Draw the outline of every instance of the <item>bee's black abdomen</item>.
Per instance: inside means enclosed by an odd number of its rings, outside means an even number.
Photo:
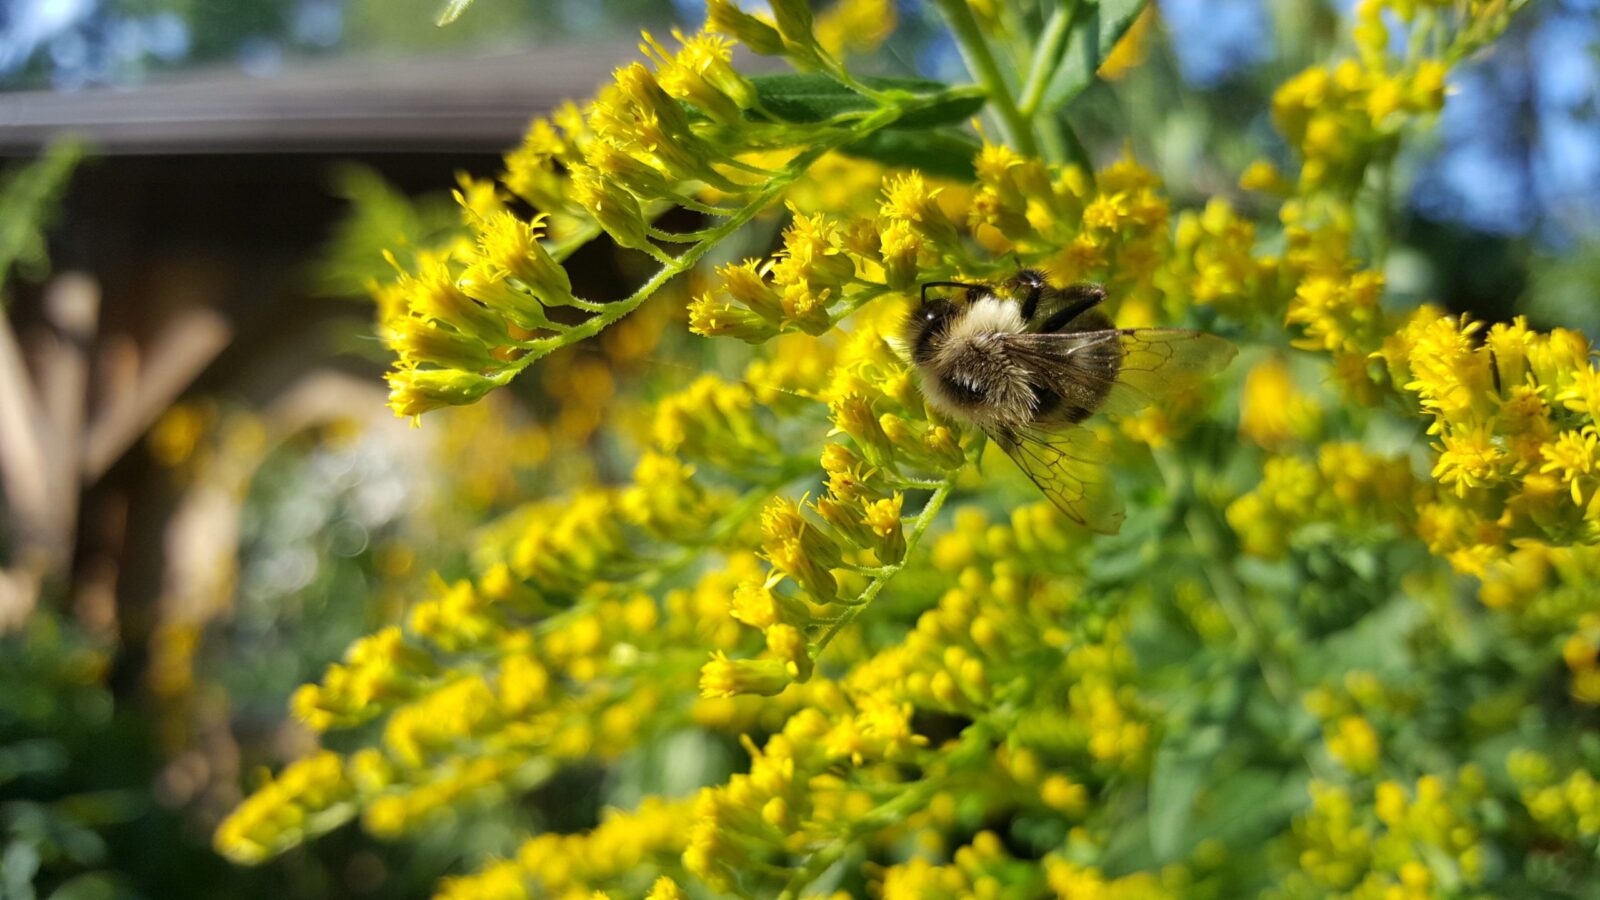
[[[1075,355],[1075,362],[1081,370],[1081,376],[1059,387],[1063,393],[1061,409],[1058,414],[1068,423],[1076,424],[1092,416],[1105,402],[1121,372],[1123,350],[1119,341],[1107,341],[1084,349]]]
[[[1053,372],[1047,381],[1041,379],[1030,385],[1036,399],[1035,420],[1041,423],[1076,426],[1096,414],[1104,405],[1120,375],[1123,361],[1123,350],[1120,341],[1105,340],[1079,348],[1068,357],[1064,369]]]
[[[970,382],[957,380],[940,376],[939,383],[950,399],[967,406],[977,406],[983,404],[987,398],[987,392],[980,386]]]
[[[1044,384],[1034,384],[1030,386],[1035,398],[1034,408],[1036,417],[1042,420],[1049,419],[1057,414],[1062,406],[1063,400],[1059,392]]]
[[[1104,401],[1103,391],[1097,399],[1088,392],[1077,390],[1070,401],[1056,390],[1044,385],[1033,385],[1032,389],[1036,397],[1035,416],[1036,421],[1064,424],[1079,424],[1094,414],[1099,403]]]
[[[1080,406],[1064,407],[1059,411],[1057,420],[1067,424],[1079,424],[1093,415],[1096,410]]]

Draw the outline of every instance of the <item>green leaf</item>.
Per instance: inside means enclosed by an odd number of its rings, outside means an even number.
[[[1185,734],[1175,733],[1163,741],[1155,757],[1151,777],[1149,822],[1151,847],[1159,861],[1173,861],[1185,854],[1194,842],[1190,832],[1190,824],[1197,796],[1206,783],[1217,756],[1225,745],[1226,730],[1221,724],[1199,726]]]
[[[950,128],[913,131],[879,131],[840,149],[842,153],[894,166],[917,169],[926,174],[940,176],[960,181],[972,181],[975,176],[973,160],[982,147],[977,140],[967,133]]]
[[[1277,832],[1298,811],[1305,806],[1308,797],[1307,778],[1303,772],[1280,772],[1257,768],[1245,768],[1216,781],[1209,791],[1203,812],[1194,828],[1192,838],[1196,844],[1207,839],[1215,839],[1235,847],[1249,845]]]
[[[118,895],[116,880],[107,872],[90,872],[73,877],[63,883],[49,895],[49,900],[114,900]]]
[[[827,76],[815,73],[791,73],[753,76],[750,80],[755,86],[762,107],[782,121],[799,124],[817,123],[844,114],[867,112],[878,108],[878,104]],[[983,97],[960,97],[916,111],[897,121],[893,128],[924,128],[963,122],[982,109]],[[928,94],[947,89],[949,85],[933,80],[914,78],[865,77],[860,80],[868,87],[883,92],[897,91],[909,94]]]
[[[1044,94],[1043,109],[1050,111],[1060,109],[1093,83],[1098,68],[1121,37],[1126,33],[1149,0],[1077,0],[1087,5],[1077,18],[1067,39],[1067,49]]]
[[[12,274],[18,274],[30,280],[40,280],[50,271],[45,230],[53,219],[71,176],[84,154],[84,147],[73,139],[64,139],[51,144],[40,158],[5,170],[0,176],[0,308],[4,307],[4,288]]]
[[[466,10],[474,0],[448,0],[436,18],[436,25],[441,27],[449,25],[456,21]]]

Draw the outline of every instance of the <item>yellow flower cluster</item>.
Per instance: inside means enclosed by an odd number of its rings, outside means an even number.
[[[1273,100],[1273,120],[1301,159],[1295,193],[1279,209],[1286,243],[1284,285],[1291,295],[1284,321],[1303,330],[1295,345],[1334,354],[1335,376],[1351,397],[1370,404],[1375,399],[1366,359],[1394,329],[1379,306],[1384,286],[1381,272],[1362,269],[1354,256],[1352,199],[1374,174],[1384,192],[1402,132],[1435,114],[1443,105],[1450,68],[1502,32],[1521,0],[1493,0],[1447,7],[1426,3],[1363,0],[1356,8],[1355,56],[1309,68],[1280,86]],[[1242,182],[1248,189],[1283,192],[1286,179],[1262,161],[1246,172]],[[1403,42],[1405,57],[1396,60],[1390,49]]]
[[[747,384],[727,381],[714,375],[702,375],[686,390],[664,399],[655,406],[652,427],[653,442],[662,451],[702,460],[731,471],[759,471],[780,464],[783,455],[772,425],[757,397],[757,389]]]
[[[840,0],[815,18],[814,29],[817,41],[825,51],[835,57],[844,58],[848,52],[867,53],[880,47],[897,26],[897,13],[894,3],[889,0]]]
[[[1171,280],[1165,287],[1169,296],[1191,298],[1194,303],[1214,308],[1226,315],[1240,319],[1280,317],[1291,293],[1282,261],[1278,257],[1257,253],[1257,228],[1252,220],[1240,214],[1225,198],[1212,198],[1201,211],[1185,210],[1178,215],[1174,232],[1175,259],[1166,272]]]
[[[1574,699],[1586,704],[1600,706],[1600,615],[1588,611],[1579,618],[1577,630],[1567,637],[1563,645],[1563,657],[1572,674],[1571,692]]]
[[[330,752],[313,758],[337,771],[348,765],[351,780],[337,797],[345,819],[359,806],[366,829],[386,837],[408,832],[446,808],[498,795],[507,785],[529,785],[547,777],[558,761],[620,752],[645,738],[644,726],[671,728],[662,701],[674,698],[679,721],[713,722],[692,709],[694,674],[705,650],[683,657],[663,674],[655,654],[677,647],[731,650],[737,647],[741,630],[730,601],[736,585],[761,576],[757,559],[747,552],[729,556],[726,570],[710,572],[691,588],[666,591],[657,597],[605,579],[624,580],[640,558],[726,540],[754,513],[750,502],[712,504],[689,466],[658,452],[641,463],[639,483],[618,490],[585,492],[560,504],[536,503],[507,516],[489,530],[479,548],[477,579],[435,583],[431,596],[413,605],[406,628],[390,627],[356,642],[320,683],[301,687],[292,704],[297,717],[318,730],[352,727],[382,716],[381,742],[342,761]],[[218,831],[218,845],[235,858],[254,861],[316,833],[307,827],[308,813],[287,814],[300,806],[302,762],[242,806]],[[686,414],[701,415],[707,410],[690,402]],[[478,661],[469,668],[458,667],[463,654]]]
[[[831,380],[817,395],[828,402],[834,431],[847,435],[853,444],[829,443],[820,451],[827,489],[810,505],[777,497],[762,510],[760,549],[772,569],[739,585],[733,600],[737,619],[764,632],[767,655],[760,659],[713,658],[702,671],[701,692],[711,698],[745,693],[776,694],[790,683],[811,678],[814,657],[905,562],[909,544],[903,517],[907,490],[948,489],[947,474],[965,464],[964,436],[951,425],[933,419],[902,360],[887,339],[904,312],[890,304],[886,314],[858,317],[855,330],[837,351]],[[918,519],[922,528],[938,504],[930,500]]]
[[[1282,356],[1273,356],[1262,361],[1251,368],[1244,381],[1240,402],[1240,434],[1267,451],[1280,452],[1296,443],[1310,443],[1320,434],[1322,425],[1322,408],[1317,399],[1299,388],[1289,365]]]
[[[323,751],[299,760],[268,781],[237,808],[216,831],[215,844],[219,852],[235,862],[244,863],[260,862],[299,842],[306,833],[318,833],[348,818],[351,811],[348,801],[355,791],[345,776],[343,762],[337,754]]]
[[[1444,316],[1424,307],[1384,342],[1379,354],[1387,365],[1392,382],[1410,394],[1433,421],[1429,432],[1437,437],[1434,476],[1441,488],[1439,499],[1421,509],[1419,530],[1434,552],[1448,557],[1457,569],[1479,575],[1509,552],[1513,541],[1533,539],[1555,545],[1592,544],[1599,540],[1594,474],[1597,409],[1590,406],[1589,384],[1598,383],[1591,345],[1581,334],[1560,329],[1544,334],[1531,331],[1521,319],[1483,331],[1480,324]]]
[[[1118,161],[1093,176],[1076,167],[1049,166],[1000,145],[986,144],[975,163],[978,187],[968,218],[976,239],[996,255],[1014,253],[1043,269],[1055,282],[1094,281],[1105,286],[1126,326],[1141,326],[1156,321],[1159,298],[1157,275],[1173,249],[1168,227],[1169,204],[1155,175],[1128,158]]]
[[[846,682],[853,690],[882,692],[921,708],[974,717],[995,704],[994,685],[1003,685],[1049,661],[1037,688],[1046,701],[1019,711],[1004,723],[1020,747],[1062,760],[1074,758],[1093,771],[1142,771],[1148,762],[1149,726],[1141,701],[1128,685],[1134,662],[1122,638],[1123,624],[1116,620],[1101,623],[1097,641],[1078,639],[1058,624],[1074,618],[1080,601],[1068,583],[1043,576],[1059,569],[1073,538],[1054,507],[1041,503],[1015,510],[1010,525],[991,524],[973,509],[958,513],[953,531],[941,537],[933,550],[936,564],[953,582],[935,607],[923,613],[903,642],[860,664]]]
[[[913,172],[884,178],[877,212],[846,220],[798,208],[778,253],[769,261],[751,260],[718,268],[720,285],[698,297],[690,310],[693,331],[761,342],[782,331],[827,332],[853,311],[887,294],[904,293],[922,281],[953,276],[984,277],[1013,269],[1017,262],[1040,267],[1059,283],[1087,280],[1103,283],[1126,325],[1157,322],[1163,297],[1211,299],[1246,289],[1223,284],[1230,273],[1211,261],[1241,251],[1239,231],[1215,222],[1217,233],[1202,228],[1185,243],[1188,265],[1165,266],[1174,249],[1167,227],[1169,206],[1157,180],[1147,169],[1125,159],[1092,176],[1075,167],[1051,166],[993,143],[985,145],[975,162],[977,189],[967,194]],[[993,257],[1010,257],[1010,263],[981,260],[961,238],[965,229]],[[1262,275],[1252,274],[1249,291],[1263,292]]]
[[[1136,873],[1125,876],[1108,878],[1098,868],[1075,864],[1056,856],[1048,856],[1044,864],[1049,887],[1058,900],[1077,900],[1082,897],[1097,900],[1163,900],[1167,898],[1183,896],[1179,884],[1169,888],[1162,879],[1148,873]]]
[[[959,898],[1001,898],[1016,890],[1014,880],[1006,877],[1008,869],[1014,869],[1017,861],[1008,853],[997,835],[989,831],[982,831],[973,836],[971,843],[954,851],[949,865],[936,864],[923,857],[915,857],[905,863],[883,867],[870,887],[881,900],[915,900],[920,897],[938,900],[955,900]]]
[[[775,173],[739,160],[747,152],[804,143],[801,136],[777,121],[747,118],[757,105],[756,88],[731,66],[732,42],[712,33],[676,36],[680,48],[672,52],[646,34],[644,52],[655,59],[654,71],[638,62],[617,70],[614,80],[583,108],[570,104],[531,125],[521,145],[507,156],[503,182],[510,193],[537,210],[527,219],[512,211],[494,188],[473,185],[458,195],[468,236],[444,252],[421,256],[414,272],[404,272],[380,297],[384,336],[399,358],[390,376],[392,408],[411,417],[442,405],[470,403],[514,376],[534,360],[569,342],[562,335],[593,333],[639,304],[648,292],[625,304],[599,304],[579,298],[560,260],[602,230],[621,246],[644,252],[680,271],[693,262],[672,258],[660,244],[699,238],[657,230],[651,222],[667,208],[678,205],[714,216],[731,216],[733,208],[702,203],[693,197],[703,187],[714,189],[725,202],[754,200]]]
[[[755,83],[732,71],[726,41],[699,34],[671,53],[647,38],[656,71],[631,65],[583,112],[571,106],[532,127],[502,181],[538,214],[521,219],[490,188],[462,192],[470,240],[422,262],[391,286],[384,320],[399,355],[394,405],[404,414],[479,396],[553,350],[601,332],[762,209],[788,206],[774,249],[729,252],[687,308],[691,331],[757,344],[743,382],[708,373],[635,411],[641,442],[629,482],[529,504],[485,529],[467,579],[435,583],[398,627],[365,638],[294,700],[296,714],[318,731],[363,726],[376,737],[350,756],[313,756],[334,778],[315,787],[292,766],[219,828],[217,844],[238,860],[257,861],[357,813],[373,835],[402,836],[456,807],[528,791],[580,760],[617,760],[681,728],[739,740],[748,758],[686,800],[651,798],[582,835],[530,834],[515,853],[441,885],[441,897],[801,895],[832,871],[884,898],[1237,896],[1216,861],[1248,850],[1180,820],[1222,804],[1240,765],[1315,771],[1307,809],[1251,802],[1249,825],[1283,830],[1262,855],[1284,854],[1276,896],[1406,898],[1480,890],[1493,874],[1489,779],[1472,766],[1443,770],[1406,728],[1427,695],[1362,671],[1331,675],[1315,634],[1316,564],[1378,572],[1421,544],[1482,581],[1480,617],[1504,617],[1530,672],[1568,674],[1579,702],[1600,700],[1600,628],[1584,590],[1600,581],[1597,377],[1582,337],[1384,310],[1382,277],[1359,262],[1354,192],[1387,163],[1405,126],[1439,108],[1448,67],[1502,25],[1507,5],[1361,3],[1355,59],[1307,70],[1279,91],[1273,113],[1304,162],[1293,179],[1262,162],[1240,179],[1248,189],[1281,195],[1281,239],[1246,206],[1219,200],[1175,213],[1156,175],[1127,158],[1095,172],[984,143],[968,188],[831,154],[913,102],[857,83],[836,58],[876,38],[852,23],[883,4],[848,0],[816,24],[801,0],[779,0],[769,20],[712,0],[710,27],[854,90],[859,108],[810,129],[768,114]],[[1048,502],[940,511],[969,481],[983,436],[931,411],[897,340],[919,283],[994,278],[1021,265],[1106,285],[1119,326],[1203,322],[1297,345],[1257,356],[1240,404],[1239,435],[1198,425],[1206,397],[1119,423],[1122,434],[1157,450],[1117,462],[1120,478],[1153,458],[1165,484],[1144,486],[1126,535],[1092,544]],[[579,300],[558,260],[600,232],[664,265],[638,295],[610,305]],[[1531,821],[1564,841],[1591,837],[1593,783],[1577,774],[1512,764]],[[1397,583],[1408,641],[1420,647],[1450,631],[1442,563]],[[1230,724],[1215,779],[1174,800],[1174,762],[1204,715]],[[1377,406],[1397,398],[1432,422],[1431,475],[1366,424],[1421,428]],[[558,384],[597,406],[615,390],[610,377],[565,359]],[[668,234],[654,225],[673,206],[709,217],[705,231]],[[1506,700],[1477,693],[1465,704],[1468,727],[1499,727],[1485,709]],[[1207,528],[1220,506],[1249,560]],[[1334,381],[1360,406],[1335,407],[1308,375]],[[1387,57],[1398,27],[1420,35],[1405,61]],[[1000,5],[976,4],[977,27],[1000,28]],[[598,422],[574,412],[574,436]]]
[[[717,890],[758,894],[757,885],[772,883],[776,860],[827,838],[859,829],[864,817],[878,815],[872,789],[828,773],[837,763],[862,769],[870,763],[913,761],[919,743],[910,728],[910,706],[861,706],[854,708],[836,689],[815,692],[812,705],[791,716],[781,731],[760,748],[745,739],[752,760],[748,773],[733,775],[725,786],[704,789],[694,803],[693,825],[682,862],[689,872]],[[892,767],[886,767],[875,781],[880,795],[893,786]]]
[[[1500,33],[1521,3],[1514,0],[1490,0],[1447,7],[1441,4],[1363,0],[1355,8],[1355,57],[1307,69],[1283,84],[1273,98],[1273,120],[1304,161],[1299,174],[1299,190],[1307,195],[1326,190],[1348,196],[1361,187],[1370,166],[1387,166],[1394,158],[1400,132],[1417,120],[1437,113],[1444,103],[1449,68]],[[1389,49],[1399,40],[1408,48],[1403,59],[1395,59]]]
[[[1554,763],[1542,753],[1530,750],[1512,751],[1507,760],[1507,770],[1518,786],[1523,804],[1542,831],[1567,841],[1583,841],[1592,846],[1600,834],[1600,784],[1591,772],[1580,768],[1561,778]]]
[[[1369,794],[1338,785],[1314,782],[1311,787],[1312,807],[1295,821],[1294,834],[1299,866],[1273,895],[1284,897],[1327,897],[1354,900],[1422,900],[1436,896],[1440,890],[1466,890],[1482,882],[1489,862],[1476,810],[1487,789],[1483,773],[1468,765],[1448,780],[1429,774],[1408,785],[1393,781],[1380,782]]]
[[[541,834],[525,841],[512,859],[491,863],[473,875],[448,878],[441,882],[435,900],[528,900],[541,897],[589,899],[598,887],[625,878],[635,881],[648,881],[650,871],[668,867],[683,848],[686,837],[682,824],[688,810],[686,804],[650,799],[632,812],[609,810],[600,824],[589,832],[569,835]],[[661,875],[648,896],[665,900],[684,896],[671,879]]]
[[[431,670],[431,660],[426,652],[408,643],[399,627],[388,627],[355,642],[346,653],[345,662],[330,665],[321,685],[305,684],[295,692],[290,705],[295,717],[315,730],[321,731],[339,725],[351,725],[380,714],[385,700],[394,701],[413,696],[421,687],[418,676]]]
[[[1385,685],[1372,671],[1350,670],[1336,683],[1326,683],[1306,693],[1304,704],[1323,725],[1324,743],[1329,755],[1345,769],[1358,776],[1373,776],[1379,769],[1383,747],[1378,727],[1389,729],[1401,726],[1415,714],[1420,700],[1403,686]]]
[[[1374,526],[1397,523],[1406,528],[1416,488],[1408,460],[1374,454],[1354,442],[1322,444],[1315,462],[1298,456],[1280,456],[1267,459],[1262,484],[1227,506],[1227,520],[1238,534],[1245,552],[1270,558],[1281,557],[1288,550],[1298,527],[1316,523],[1328,524],[1351,536],[1369,534]]]
[[[709,336],[727,335],[758,343],[786,329],[822,335],[858,306],[890,290],[903,291],[915,286],[923,253],[954,243],[957,232],[936,197],[942,192],[915,173],[891,177],[883,183],[883,199],[876,220],[857,220],[848,230],[832,214],[796,212],[784,235],[781,249],[765,264],[752,260],[719,268],[719,289],[701,295],[690,308],[691,327],[697,333]]]
[[[691,871],[715,885],[744,885],[735,874],[760,868],[756,862],[809,846],[826,847],[861,833],[862,823],[894,813],[907,797],[973,777],[990,786],[982,800],[984,818],[1020,809],[1077,821],[1087,810],[1091,787],[1118,772],[1140,772],[1148,765],[1149,729],[1140,702],[1126,681],[1133,665],[1116,622],[1106,623],[1099,642],[1078,641],[1056,624],[1075,607],[1072,592],[1041,578],[1060,565],[1070,539],[1053,508],[1043,504],[1016,511],[1013,526],[990,525],[972,511],[958,517],[957,531],[940,539],[934,557],[950,561],[957,584],[920,617],[905,639],[863,659],[834,688],[820,684],[779,735],[758,751],[752,746],[751,772],[701,796],[694,841],[684,857]],[[954,866],[912,864],[885,870],[881,889],[985,891],[984,871],[999,849],[982,837],[953,854]],[[976,719],[984,726],[965,736],[971,741],[993,730],[1011,735],[1009,745],[995,756],[935,751],[913,727],[912,710]],[[1035,689],[1034,704],[996,716],[994,687],[1042,670],[1056,673]],[[920,760],[926,771],[922,782],[904,786],[879,762]],[[922,827],[944,816],[935,797],[922,812],[904,818],[906,828]],[[877,832],[873,840],[892,841],[895,828]],[[830,774],[843,765],[850,777],[839,783]]]
[[[1408,70],[1386,72],[1382,63],[1388,34],[1381,17],[1385,5],[1368,0],[1361,7],[1364,28],[1357,33],[1377,43],[1376,54],[1363,54],[1377,66],[1349,58],[1329,68],[1314,66],[1282,85],[1273,99],[1274,122],[1306,160],[1300,172],[1302,190],[1330,188],[1349,192],[1359,187],[1369,164],[1386,162],[1394,150],[1394,134],[1412,118],[1437,112],[1443,106],[1446,68],[1438,59],[1423,59]]]

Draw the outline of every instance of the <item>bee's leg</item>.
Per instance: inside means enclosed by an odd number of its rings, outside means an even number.
[[[1106,298],[1106,290],[1100,285],[1088,282],[1074,283],[1061,290],[1061,294],[1069,302],[1048,318],[1037,330],[1041,333],[1053,333],[1059,331],[1085,312],[1101,303]]]
[[[1031,323],[1037,312],[1039,302],[1043,293],[1043,287],[1039,285],[1029,286],[1022,303],[1021,316],[1025,323]]]

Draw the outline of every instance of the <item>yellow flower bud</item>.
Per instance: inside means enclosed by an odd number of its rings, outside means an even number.
[[[744,11],[732,0],[707,0],[707,28],[712,31],[732,37],[755,53],[768,56],[781,55],[784,50],[784,39],[772,25]]]
[[[593,168],[579,166],[571,174],[572,187],[570,196],[621,246],[642,251],[658,256],[662,253],[649,239],[646,224],[638,203],[633,196]]]
[[[421,369],[404,368],[391,371],[385,376],[390,388],[389,406],[400,417],[415,417],[427,411],[448,405],[461,405],[474,402],[499,384],[496,380],[466,372],[448,369]]]
[[[765,635],[768,650],[786,665],[789,674],[799,681],[805,681],[810,678],[812,670],[812,662],[807,644],[800,630],[794,626],[786,623],[779,623],[766,628]]]
[[[778,334],[779,330],[772,321],[746,308],[733,306],[710,293],[704,293],[695,298],[688,307],[689,329],[696,334],[709,337],[723,336],[736,338],[753,344],[765,342]]]
[[[891,466],[895,458],[893,445],[881,426],[879,418],[873,411],[869,399],[859,394],[848,394],[830,403],[830,414],[836,430],[851,437],[868,461],[877,466]]]
[[[720,650],[701,669],[699,685],[701,695],[708,698],[729,697],[741,694],[775,695],[783,691],[793,680],[786,663],[777,659],[729,660]]]

